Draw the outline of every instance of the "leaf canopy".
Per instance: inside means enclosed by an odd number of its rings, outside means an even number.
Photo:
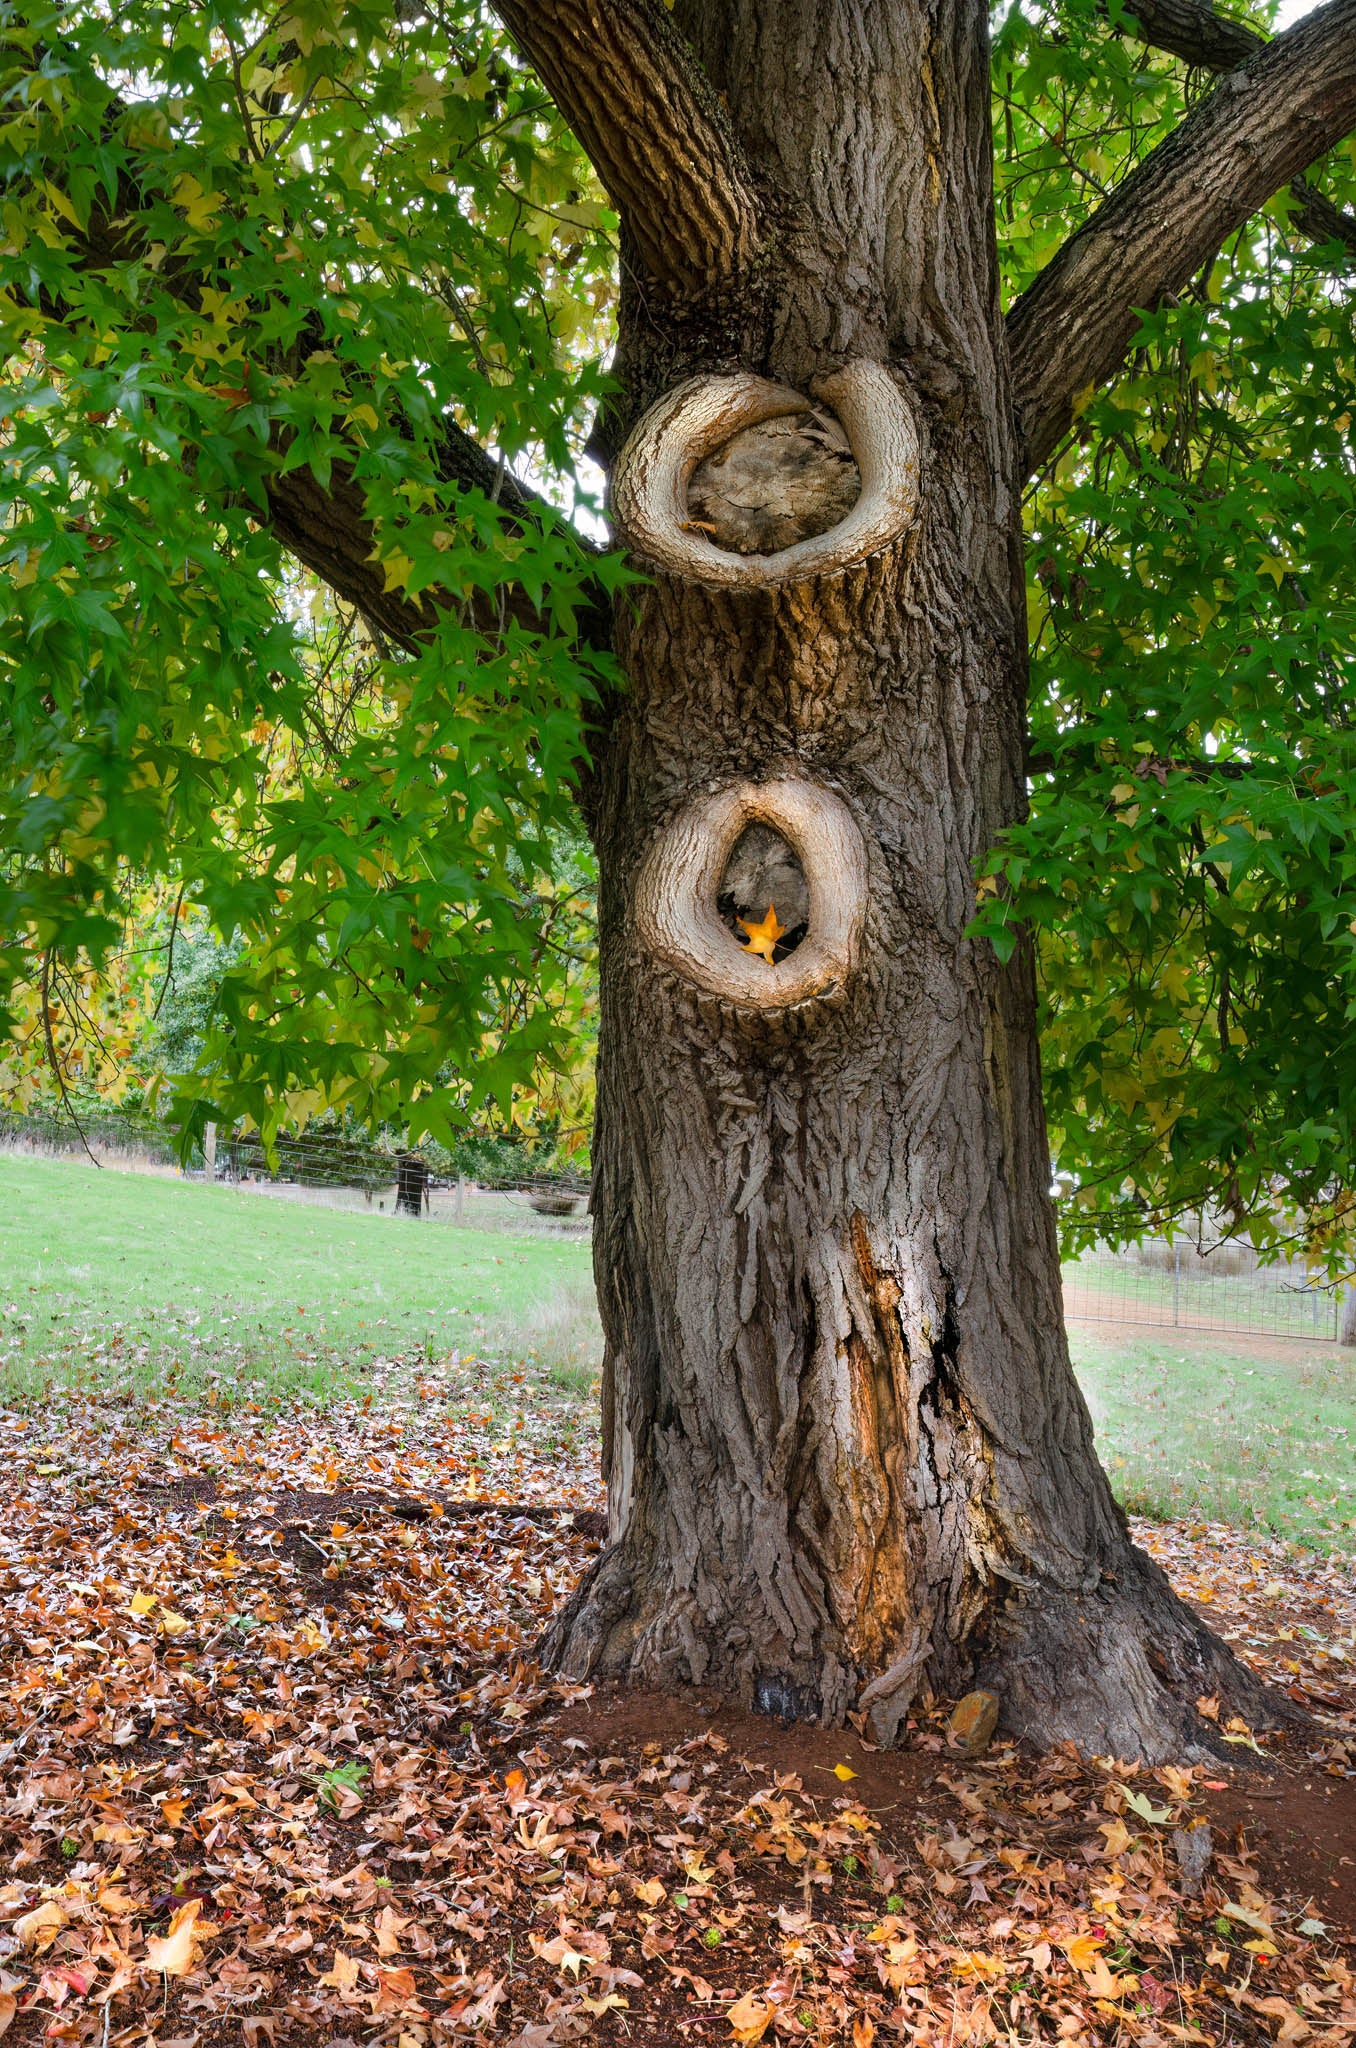
[[[159,877],[234,945],[199,1068],[179,1084],[188,1117],[251,1118],[267,1131],[327,1103],[438,1133],[576,1058],[591,1008],[574,798],[594,702],[618,681],[588,622],[625,573],[563,516],[594,512],[582,441],[604,385],[616,276],[615,226],[582,155],[483,7],[306,0],[269,16],[234,0],[207,9],[77,4],[0,8],[0,301],[7,365],[0,391],[0,645],[8,744],[0,792],[0,915],[16,1072],[42,1045],[44,971],[81,983],[120,961]],[[1342,1262],[1356,1177],[1356,741],[1353,737],[1356,329],[1349,273],[1297,234],[1282,194],[1174,305],[1145,318],[1125,376],[1095,395],[1029,495],[1033,675],[1031,809],[981,878],[978,929],[1003,951],[1026,920],[1038,935],[1050,1119],[1072,1241],[1126,1235],[1201,1208]],[[1120,0],[1066,0],[1002,14],[994,35],[997,219],[1005,289],[1015,297],[1124,171],[1166,136],[1207,82],[1136,41]],[[407,640],[337,600],[279,544],[271,513],[288,479],[304,479],[319,525],[361,507],[364,560],[422,621]],[[1339,204],[1356,198],[1351,148],[1318,174]],[[467,486],[462,432],[495,459]],[[507,466],[544,494],[528,519]]]

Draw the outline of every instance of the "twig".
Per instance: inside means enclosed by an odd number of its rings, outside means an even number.
[[[93,1153],[81,1124],[71,1103],[64,1075],[55,1045],[50,1016],[51,1000],[52,948],[44,951],[41,989],[44,1038],[49,1063],[57,1081],[63,1105],[73,1124],[90,1161],[98,1168],[102,1165]]]
[[[167,960],[164,979],[152,1013],[153,1020],[157,1021],[172,980],[175,943],[177,934],[179,914],[182,907],[186,886],[184,882],[180,888],[171,921]]]

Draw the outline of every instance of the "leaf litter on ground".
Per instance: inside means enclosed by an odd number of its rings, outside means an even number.
[[[676,1701],[560,1683],[533,1663],[537,1634],[599,1547],[601,1494],[591,1451],[550,1444],[530,1419],[448,1412],[432,1384],[403,1401],[266,1416],[70,1399],[59,1416],[0,1414],[0,1698],[0,2034],[12,2041],[262,2047],[368,2044],[769,2043],[1135,2042],[1336,2048],[1356,2035],[1356,1841],[1324,1847],[1327,1813],[1356,1814],[1356,1595],[1348,1566],[1247,1531],[1140,1524],[1138,1536],[1239,1651],[1316,1718],[1268,1779],[1223,1764],[1143,1768],[1063,1751],[1040,1759],[1001,1738],[977,1760],[947,1748],[944,1701],[913,1717],[901,1750],[881,1756],[852,1732],[782,1727],[694,1693]],[[1307,1854],[1276,1847],[1276,1789],[1302,1782]],[[1201,1701],[1226,1754],[1254,1767],[1255,1731],[1218,1725],[1217,1702]]]

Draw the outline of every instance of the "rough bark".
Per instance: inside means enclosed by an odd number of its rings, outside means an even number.
[[[1144,43],[1214,72],[1228,72],[1246,63],[1257,51],[1265,47],[1267,39],[1244,24],[1219,15],[1201,0],[1137,0],[1130,11],[1134,25]],[[1340,209],[1303,176],[1291,180],[1294,223],[1317,244],[1338,242],[1356,256],[1356,218]]]
[[[1126,355],[1141,310],[1151,310],[1180,288],[1265,201],[1356,126],[1356,0],[1331,0],[1285,34],[1260,48],[1112,193],[1013,306],[1007,322],[1018,430],[1027,471],[1039,466],[1068,428],[1079,395],[1106,382]]]
[[[761,240],[760,208],[749,169],[723,107],[659,0],[497,0],[497,12],[583,144],[613,202],[625,214],[634,248],[648,278],[680,295],[698,295],[748,268]]]
[[[662,573],[619,621],[617,646],[630,684],[597,767],[603,1015],[596,1142],[595,1260],[606,1339],[604,1421],[611,1543],[545,1639],[545,1657],[568,1674],[716,1685],[772,1712],[837,1719],[858,1709],[890,1740],[920,1684],[951,1694],[979,1679],[1000,1692],[1009,1728],[1133,1756],[1194,1752],[1212,1739],[1193,1702],[1207,1692],[1261,1718],[1261,1692],[1134,1547],[1101,1470],[1066,1348],[1037,1055],[1032,960],[966,942],[977,861],[1024,804],[1026,663],[1017,452],[999,312],[992,222],[986,32],[980,0],[882,7],[873,0],[678,0],[674,18],[727,104],[746,156],[786,203],[790,225],[756,313],[762,346],[747,368],[800,389],[858,355],[896,365],[924,430],[920,513],[908,537],[843,573],[771,588],[717,587]],[[790,1008],[749,995],[750,961],[735,949],[725,991],[657,941],[647,892],[658,861],[683,889],[685,836],[721,791],[799,781],[846,807],[862,846],[867,900],[849,970]],[[633,422],[682,373],[706,371],[692,327],[670,328],[632,294],[623,307],[624,421]],[[761,909],[761,877],[804,869],[811,938],[818,852],[809,841],[740,853],[738,892]],[[748,504],[722,509],[717,464],[703,478],[703,516],[726,548],[748,544]],[[772,491],[782,542],[796,494]],[[728,465],[746,479],[776,456]]]

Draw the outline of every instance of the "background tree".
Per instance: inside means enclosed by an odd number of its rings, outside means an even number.
[[[7,257],[12,926],[40,958],[111,944],[126,874],[172,863],[222,933],[247,935],[196,1113],[274,1119],[321,1100],[438,1127],[528,1073],[552,1037],[549,1001],[485,1044],[508,990],[551,969],[540,936],[570,797],[580,801],[600,858],[602,1017],[595,1197],[613,1543],[552,1630],[546,1653],[567,1670],[713,1682],[788,1713],[865,1713],[890,1738],[917,1687],[995,1681],[1013,1727],[1132,1755],[1210,1740],[1198,1695],[1260,1715],[1257,1689],[1127,1540],[1066,1361],[1037,1055],[1035,961],[1014,914],[1042,926],[1061,1158],[1121,1223],[1222,1197],[1239,1223],[1288,1206],[1313,1241],[1342,1227],[1352,1081],[1332,1066],[1351,1001],[1350,593],[1313,605],[1347,558],[1352,318],[1331,271],[1356,231],[1304,172],[1356,123],[1356,8],[1334,0],[1272,44],[1190,5],[1010,16],[996,36],[998,211],[1012,309],[1001,318],[987,23],[972,4],[571,0],[499,9],[529,72],[474,7],[184,13],[142,1],[113,22],[81,8],[7,18]],[[616,211],[617,358],[589,446],[618,477],[634,540],[675,565],[641,587],[521,479],[569,471],[595,397],[614,261],[589,161]],[[320,718],[283,555],[289,551],[356,612],[373,658],[360,717]],[[785,958],[741,959],[737,937],[770,875],[797,900]],[[1032,474],[1039,662],[1031,759],[1021,495]],[[310,735],[291,787],[270,790],[258,750],[279,731]],[[754,374],[808,398],[688,380]],[[446,1062],[473,1077],[461,1102],[434,1086]],[[732,432],[743,399],[781,415]]]

